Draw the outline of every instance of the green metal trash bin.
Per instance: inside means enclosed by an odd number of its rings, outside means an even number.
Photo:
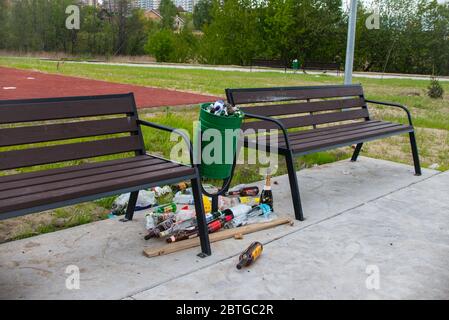
[[[226,137],[226,129],[231,129],[233,130],[241,128],[244,116],[243,113],[239,116],[230,116],[228,117],[216,115],[208,112],[207,108],[211,103],[201,104],[199,121],[202,135],[207,129],[217,129],[221,136],[221,163],[205,163],[203,158],[203,152],[201,155],[200,175],[205,178],[220,179],[226,179],[230,177],[232,169],[233,163],[229,163],[229,159],[233,159],[237,151],[238,136],[232,135],[232,143],[228,142],[229,145],[232,145],[232,150],[226,150],[227,146],[226,139],[230,139],[230,136]],[[201,141],[201,153],[205,147],[211,143],[214,143],[214,138],[209,141]],[[212,157],[215,152],[211,152]]]
[[[292,62],[292,69],[294,70],[298,70],[299,68],[299,61],[298,59],[294,59]]]

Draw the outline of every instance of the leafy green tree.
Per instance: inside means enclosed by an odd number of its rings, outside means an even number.
[[[161,4],[162,24],[157,26],[146,18],[141,10],[134,10],[128,5],[134,0],[112,0],[115,10],[89,6],[81,6],[81,30],[66,30],[65,25],[66,16],[65,9],[70,4],[79,4],[79,0],[0,0],[0,48],[21,51],[53,51],[86,55],[99,54],[108,56],[120,54],[135,55],[146,53],[149,47],[161,61],[185,62],[194,61],[216,64],[248,64],[252,58],[282,59],[288,62],[293,59],[322,61],[343,60],[345,54],[347,23],[348,17],[339,0],[200,0],[193,15],[194,25],[205,33],[202,37],[193,35],[189,14],[187,26],[179,33],[172,32],[177,11],[172,1],[163,0]],[[359,2],[355,59],[355,68],[360,70],[443,75],[449,75],[449,3],[442,4],[434,0],[377,0]],[[380,29],[368,30],[364,23],[377,5],[380,10]],[[160,34],[156,30],[160,27],[170,32]]]
[[[8,7],[8,4],[6,0],[0,0],[0,49],[4,49],[7,48],[9,40],[9,28],[8,21],[9,23],[9,18],[8,16],[10,11]]]
[[[251,60],[258,52],[262,44],[261,39],[258,14],[260,5],[258,0],[229,0],[222,2],[218,0],[214,0],[211,16],[212,20],[211,24],[204,27],[204,36],[201,48],[201,53],[203,61],[207,63],[217,64],[237,64],[244,65],[249,64]]]
[[[202,30],[203,26],[209,24],[210,24],[211,20],[212,20],[211,13],[213,6],[212,0],[200,0],[194,7],[193,16],[193,20],[194,26],[196,30]]]
[[[154,56],[158,62],[165,62],[170,61],[171,55],[175,48],[175,41],[174,34],[171,30],[163,29],[158,31],[149,37],[148,41],[145,47],[145,51],[149,54]]]
[[[127,39],[126,54],[131,55],[140,55],[145,53],[144,47],[148,39],[148,35],[155,27],[153,20],[148,20],[144,15],[144,10],[136,9],[132,11],[132,15],[127,18]]]
[[[174,20],[177,14],[177,9],[174,3],[170,0],[162,0],[160,4],[159,10],[161,14],[162,18],[161,24],[162,28],[169,29],[173,29],[174,27]]]
[[[155,57],[158,62],[176,62],[180,63],[189,62],[195,60],[197,51],[198,41],[191,31],[186,28],[181,31],[182,32],[176,33],[167,29],[162,29],[149,36],[148,42],[145,46],[145,52]]]

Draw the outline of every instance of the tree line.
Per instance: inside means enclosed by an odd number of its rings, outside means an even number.
[[[115,10],[99,7],[81,6],[81,27],[78,31],[65,29],[65,8],[76,0],[0,0],[0,48],[21,51],[60,51],[73,54],[124,55],[138,55],[149,54],[159,61],[249,65],[254,58],[281,59],[289,63],[294,59],[301,61],[344,62],[346,43],[348,16],[347,11],[341,0],[201,0],[196,4],[193,14],[180,13],[171,0],[162,0],[160,8],[161,21],[155,21],[147,18],[142,10],[134,9],[130,5],[131,0],[113,0]],[[355,59],[354,67],[359,70],[370,71],[449,75],[449,4],[440,4],[435,0],[372,0],[359,2]],[[174,22],[176,15],[181,15],[185,22],[181,30],[176,29]],[[375,21],[371,26],[365,21]]]

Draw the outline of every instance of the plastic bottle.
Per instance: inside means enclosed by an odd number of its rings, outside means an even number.
[[[240,203],[242,204],[246,204],[247,205],[252,206],[260,204],[260,198],[256,197],[250,197],[246,196],[248,197],[240,197],[238,198]]]
[[[190,205],[194,204],[193,194],[184,194],[181,192],[177,192],[174,197],[172,201],[178,204],[186,204]]]
[[[259,205],[254,207],[248,212],[247,216],[250,217],[262,216],[267,216],[272,212],[272,208],[267,204],[261,204]]]
[[[146,225],[146,229],[149,230],[154,229],[156,225],[155,224],[154,218],[151,212],[145,214]]]
[[[177,207],[175,203],[173,202],[171,203],[170,203],[158,206],[153,208],[154,209],[153,212],[155,214],[160,214],[165,213],[176,212]]]
[[[176,219],[177,223],[178,223],[192,219],[196,217],[196,215],[195,210],[191,209],[187,206],[182,208],[177,212],[176,217]]]

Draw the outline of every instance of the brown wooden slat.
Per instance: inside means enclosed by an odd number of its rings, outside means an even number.
[[[321,140],[304,143],[299,142],[291,145],[291,149],[297,152],[302,152],[309,151],[321,148],[329,147],[340,144],[348,142],[348,144],[355,140],[373,138],[387,134],[393,133],[406,132],[412,129],[410,126],[401,125],[397,127],[391,128],[385,128],[368,132],[359,133],[353,134],[347,134],[349,135],[334,138],[330,138]]]
[[[355,134],[363,133],[367,133],[383,129],[392,129],[404,126],[403,125],[394,123],[384,123],[378,126],[370,127],[362,127],[354,129],[348,130],[348,129],[340,131],[334,131],[328,132],[324,135],[320,135],[304,137],[296,137],[290,140],[289,138],[290,144],[302,143],[306,143],[316,141],[320,141],[325,140],[331,138],[335,138]],[[286,145],[283,142],[282,145]]]
[[[33,99],[17,101],[3,101],[0,105],[0,124],[23,122],[51,120],[72,118],[92,116],[108,115],[130,113],[134,112],[132,95],[115,95],[117,96],[64,98],[46,99]]]
[[[136,134],[132,136],[93,141],[68,144],[19,150],[0,152],[0,170],[12,169],[36,165],[53,163],[65,161],[74,160],[121,153],[139,150],[141,148],[139,138]]]
[[[283,101],[302,100],[320,98],[333,98],[338,97],[361,96],[363,95],[363,90],[361,86],[357,85],[353,85],[351,86],[330,86],[308,87],[275,88],[238,89],[232,89],[228,90],[232,98],[233,103],[237,105],[241,104]]]
[[[111,192],[119,189],[123,189],[170,179],[180,178],[188,176],[193,176],[195,172],[193,168],[184,166],[178,166],[165,170],[161,170],[157,172],[152,172],[145,174],[133,176],[127,176],[120,178],[91,184],[75,186],[43,193],[37,193],[29,195],[11,198],[1,201],[0,206],[0,213],[4,213],[57,202],[65,201],[77,198],[94,195],[107,192]]]
[[[399,125],[394,123],[381,121],[372,123],[367,121],[360,124],[362,125],[347,127],[343,127],[339,125],[333,126],[332,130],[314,132],[310,132],[301,134],[302,133],[293,132],[289,133],[289,140],[292,141],[310,138],[311,137],[324,137],[330,135],[336,134],[340,132],[349,132],[361,130],[371,130],[392,125]]]
[[[34,126],[0,129],[0,147],[42,142],[62,140],[86,137],[129,132],[136,132],[138,129],[137,123],[129,117],[108,119],[67,123],[57,124],[53,124]]]
[[[356,98],[354,99],[341,99],[335,100],[319,101],[300,103],[296,103],[282,104],[261,106],[247,107],[241,108],[242,112],[266,116],[278,116],[291,114],[313,112],[352,108],[365,106],[366,104],[363,98]]]
[[[382,121],[376,120],[369,120],[367,121],[359,121],[346,124],[336,125],[318,128],[316,129],[310,129],[298,131],[290,131],[289,134],[293,136],[303,134],[311,134],[313,135],[320,132],[325,132],[330,130],[334,130],[336,127],[340,128],[344,128],[359,127],[365,125],[379,123],[383,122]]]
[[[342,125],[338,125],[322,128],[301,131],[295,132],[289,132],[289,141],[292,143],[297,140],[301,140],[306,139],[311,137],[313,138],[317,137],[318,138],[323,137],[341,132],[352,132],[358,130],[364,129],[371,130],[374,128],[382,127],[386,124],[392,124],[388,122],[376,121],[364,121],[348,124]],[[278,134],[278,143],[279,147],[285,147],[285,143],[284,139],[283,134]],[[253,142],[256,140],[252,137],[247,140]]]
[[[99,168],[101,167],[124,163],[128,163],[138,161],[142,161],[146,160],[150,156],[144,155],[140,156],[130,157],[97,162],[83,163],[79,165],[66,167],[47,169],[49,170],[44,170],[22,173],[8,175],[6,176],[0,176],[0,185],[8,182],[19,181],[58,174],[79,171],[88,169],[93,168]]]
[[[0,192],[0,200],[16,197],[35,194],[36,193],[41,193],[53,191],[80,185],[86,185],[98,183],[104,181],[108,181],[118,179],[129,176],[135,176],[145,174],[152,172],[156,174],[160,171],[166,170],[175,167],[179,167],[179,164],[167,162],[157,164],[131,169],[114,170],[110,172],[95,174],[79,177],[73,176],[72,178],[59,181],[52,181],[48,183],[43,183],[36,185],[23,187],[19,189],[10,189]]]
[[[277,119],[282,122],[287,129],[328,123],[358,119],[365,118],[369,116],[367,109],[361,109],[359,110],[345,111],[320,114],[297,117],[285,118]],[[279,129],[279,127],[274,123],[266,121],[255,121],[243,123],[242,130],[252,129],[256,130],[261,129]]]
[[[82,170],[70,170],[62,171],[58,174],[54,174],[51,170],[39,171],[42,173],[47,173],[47,175],[42,175],[38,177],[30,178],[22,178],[24,179],[8,182],[3,182],[0,178],[0,191],[9,190],[20,188],[25,188],[33,186],[51,183],[78,178],[90,176],[117,171],[126,170],[131,170],[137,168],[156,165],[168,162],[162,159],[145,156],[141,161],[130,161],[103,166],[104,162],[97,163],[97,166]],[[78,168],[78,166],[73,167],[66,167],[67,169]],[[132,158],[127,158],[131,160]]]
[[[367,121],[359,121],[346,124],[341,124],[328,126],[315,129],[299,131],[290,131],[288,136],[292,139],[297,137],[316,136],[326,134],[329,132],[333,132],[337,130],[351,130],[363,127],[372,127],[380,125],[385,122],[377,120],[371,120]]]

